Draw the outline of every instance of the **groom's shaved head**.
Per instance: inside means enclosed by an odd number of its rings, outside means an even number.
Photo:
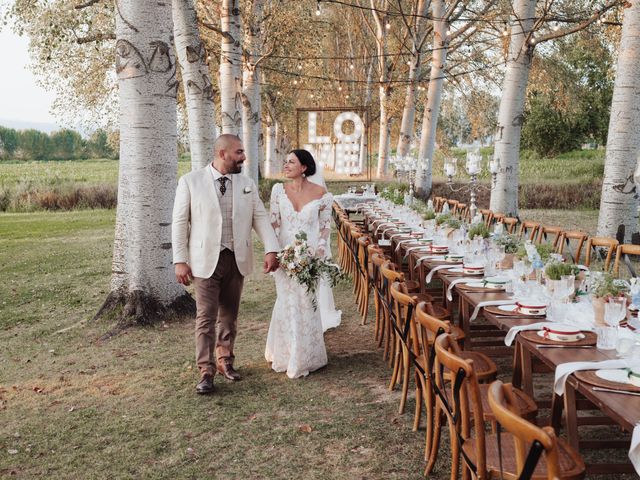
[[[238,136],[231,134],[223,134],[218,137],[214,145],[214,156],[213,165],[221,174],[232,174],[241,172],[242,163],[246,159],[242,142]]]

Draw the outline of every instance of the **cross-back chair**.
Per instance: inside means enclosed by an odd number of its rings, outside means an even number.
[[[589,237],[586,244],[585,266],[590,267],[592,260],[592,256],[603,262],[603,270],[608,272],[611,265],[611,260],[615,251],[619,244],[618,240],[607,237]]]
[[[638,275],[631,260],[630,256],[639,257],[640,255],[640,245],[630,244],[621,244],[617,246],[613,272],[614,276],[620,276],[620,266],[621,262],[625,264],[631,277],[637,277]]]

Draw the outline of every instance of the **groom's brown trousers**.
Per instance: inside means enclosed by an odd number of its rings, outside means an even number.
[[[216,371],[216,364],[233,363],[234,356],[233,351],[237,328],[237,319],[244,277],[240,273],[237,267],[234,253],[225,248],[221,253],[213,275],[209,278],[194,278],[194,282],[197,309],[195,334],[196,338],[196,361],[201,375],[207,374],[214,375]]]

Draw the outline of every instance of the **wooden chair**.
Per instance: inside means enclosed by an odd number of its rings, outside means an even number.
[[[496,381],[489,387],[488,402],[492,412],[500,426],[496,438],[496,448],[499,456],[497,464],[491,461],[491,455],[488,455],[487,470],[493,473],[498,466],[495,478],[506,477],[512,472],[516,474],[518,479],[527,480],[532,478],[553,480],[583,478],[585,474],[585,465],[579,453],[561,439],[557,437],[552,427],[547,426],[541,428],[521,417],[518,411],[515,390],[511,385]],[[503,428],[507,433],[500,433]],[[501,442],[497,442],[498,434]],[[487,450],[490,446],[487,441]]]
[[[559,254],[559,243],[562,232],[562,227],[541,225],[538,231],[537,243],[540,244],[544,243],[548,243],[552,245],[555,252]]]
[[[402,376],[402,390],[399,413],[404,413],[408,393],[411,365],[416,357],[420,355],[420,344],[416,338],[417,334],[414,322],[414,317],[417,304],[426,300],[430,303],[430,296],[426,294],[409,294],[406,283],[402,282],[394,282],[391,287],[391,295],[394,301],[395,313],[391,318],[391,324],[395,333],[396,345],[394,349],[395,357],[392,377],[389,387],[391,391]],[[431,306],[439,315],[448,316],[448,312],[442,307]]]
[[[382,275],[380,270],[381,266],[389,262],[389,258],[382,254],[378,253],[374,253],[371,257],[374,295],[375,319],[374,329],[375,339],[378,343],[378,348],[382,347],[385,339],[386,325],[387,324],[386,293],[383,289],[384,285]]]
[[[574,263],[579,264],[583,247],[588,238],[588,234],[581,231],[563,231],[558,242],[558,252],[567,258]],[[565,253],[565,248],[569,252]],[[572,243],[574,244],[572,249]]]
[[[492,210],[488,209],[480,209],[479,211],[482,216],[483,222],[488,228],[492,226],[493,220],[494,215]]]
[[[617,246],[615,260],[613,269],[613,273],[615,276],[619,276],[620,263],[621,258],[627,267],[632,278],[638,276],[629,258],[629,255],[640,256],[640,245],[630,244],[622,244]]]
[[[441,212],[441,211],[443,207],[446,202],[446,198],[442,197],[434,197],[433,203],[434,205],[434,211],[437,213]]]
[[[440,334],[451,334],[454,341],[461,341],[465,338],[463,330],[453,325],[446,319],[437,315],[432,306],[422,301],[416,308],[416,324],[417,332],[412,336],[421,343],[418,350],[422,353],[416,357],[416,413],[414,419],[414,431],[418,429],[423,403],[425,408],[426,418],[425,458],[428,459],[425,475],[429,475],[434,467],[437,456],[437,449],[433,447],[439,444],[439,439],[441,428],[441,416],[434,417],[435,395],[433,380],[433,364],[435,352],[433,348],[434,341]],[[480,381],[491,382],[496,378],[497,368],[494,362],[481,352],[473,351],[463,351],[464,358],[473,360],[477,368],[477,373]],[[446,379],[450,380],[450,372],[445,373]],[[434,440],[434,432],[438,433],[438,439]]]
[[[455,206],[453,213],[453,215],[457,217],[461,220],[467,220],[469,215],[469,209],[467,204],[465,203],[458,202]]]
[[[368,311],[369,297],[370,289],[371,287],[369,275],[369,258],[368,247],[372,240],[367,235],[362,235],[357,239],[358,251],[357,257],[358,263],[358,270],[356,275],[358,286],[356,293],[356,300],[359,312],[362,317],[361,325],[366,324],[366,319]]]
[[[610,266],[613,253],[620,243],[615,239],[607,237],[591,237],[587,240],[586,247],[585,266],[590,267],[592,260],[592,255],[597,255],[603,262],[603,267],[604,271],[609,271]]]
[[[503,223],[508,234],[514,234],[519,220],[515,217],[503,217],[502,219],[502,223]]]
[[[495,418],[488,406],[488,386],[481,388],[473,359],[464,359],[459,346],[451,334],[442,334],[434,340],[435,352],[435,389],[437,396],[435,419],[443,412],[447,418],[450,433],[452,460],[451,480],[457,478],[461,458],[463,459],[465,470],[462,478],[468,478],[470,473],[476,478],[481,479],[500,478],[495,462],[497,450],[497,433],[485,434],[485,422],[489,421],[496,427]],[[527,410],[530,405],[536,405],[524,392],[519,391],[515,396],[518,407]],[[451,381],[448,382],[450,390],[447,394],[447,378],[444,371],[451,372]],[[513,471],[505,472],[505,478],[516,478]],[[439,432],[434,431],[434,443],[439,441]],[[526,414],[532,416],[531,411]]]
[[[535,240],[538,230],[541,225],[539,222],[531,221],[524,221],[520,224],[520,228],[518,232],[518,237],[522,240],[529,240],[533,242]]]
[[[374,309],[376,317],[375,321],[377,326],[379,310],[378,298],[375,291],[376,289],[376,278],[379,274],[378,270],[375,268],[372,257],[375,254],[384,256],[384,252],[374,243],[369,243],[367,246],[367,282],[368,286],[367,297],[367,306],[362,325],[367,324],[368,308],[369,299],[371,291],[373,291]]]

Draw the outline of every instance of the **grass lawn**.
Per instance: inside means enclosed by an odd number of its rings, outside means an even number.
[[[113,230],[114,210],[0,215],[0,274],[6,288],[0,289],[0,478],[178,478],[371,478],[421,478],[423,433],[411,433],[411,414],[397,415],[397,394],[385,390],[390,373],[373,344],[371,325],[360,326],[354,307],[349,283],[336,289],[336,302],[343,311],[343,325],[326,335],[330,366],[296,382],[271,371],[262,356],[275,289],[271,280],[258,272],[246,282],[236,347],[237,365],[245,378],[235,385],[216,379],[217,395],[205,397],[195,395],[193,319],[149,328],[132,329],[104,344],[95,341],[110,325],[88,322],[108,291]]]

